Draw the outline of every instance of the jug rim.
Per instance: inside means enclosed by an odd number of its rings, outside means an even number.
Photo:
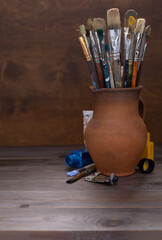
[[[96,90],[94,86],[93,86],[88,87],[92,90],[91,91],[96,93],[103,92],[132,92],[137,91],[142,89],[143,87],[144,86],[140,85],[137,87],[132,87],[134,88],[128,87],[130,88],[101,88]]]

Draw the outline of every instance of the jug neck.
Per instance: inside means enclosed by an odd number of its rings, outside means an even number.
[[[126,118],[131,118],[136,115],[139,115],[139,95],[141,88],[142,90],[142,85],[138,87],[134,88],[123,88],[107,89],[103,89],[95,90],[91,88],[93,96],[94,110],[94,117],[103,119],[108,116],[112,118],[114,115],[114,118],[118,117],[119,118],[125,117]]]

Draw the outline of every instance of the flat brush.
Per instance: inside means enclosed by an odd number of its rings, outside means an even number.
[[[103,19],[99,18],[94,18],[92,23],[93,27],[94,32],[95,30],[95,35],[97,42],[97,46],[99,54],[100,60],[102,59],[101,46],[100,42],[97,32],[98,27],[99,28],[103,28],[101,27],[102,25],[102,21],[99,21]]]
[[[151,31],[151,26],[147,26],[144,31],[144,32],[141,44],[139,56],[138,65],[138,70],[137,75],[136,86],[138,86],[141,74],[143,63],[143,61],[145,53],[149,38]]]
[[[124,75],[124,87],[131,87],[131,81],[132,73],[130,73],[131,75],[128,82],[129,65],[129,53],[131,44],[131,40],[133,40],[132,36],[134,33],[135,28],[138,15],[136,11],[132,9],[130,9],[125,13],[124,20],[124,52],[125,58]],[[132,72],[131,70],[130,68],[130,72]],[[130,64],[132,64],[131,61]]]
[[[110,84],[111,88],[112,88],[116,87],[114,85],[113,75],[111,65],[111,63],[108,51],[109,51],[109,47],[108,44],[105,44],[105,50],[107,58],[107,61],[109,69],[110,80]]]
[[[84,38],[84,40],[86,44],[90,57],[92,57],[91,54],[89,45],[86,35],[86,30],[84,25],[80,25],[79,28],[81,33]]]
[[[66,181],[66,183],[69,183],[70,184],[74,182],[88,174],[92,173],[94,170],[95,172],[96,166],[94,165],[92,166],[84,171],[83,171],[72,178]]]
[[[121,74],[121,63],[120,59],[121,45],[121,29],[120,16],[119,9],[115,8],[114,8],[107,11],[107,22],[109,31],[108,32],[109,36],[108,39],[110,39],[110,43],[112,48],[113,66],[114,76],[115,87],[119,88],[122,87]]]
[[[105,56],[106,56],[105,49],[105,44],[103,40],[103,29],[99,28],[98,30],[97,28],[97,33],[99,38],[101,49],[101,60],[103,71],[105,83],[106,88],[110,88],[111,87],[110,84],[110,78],[108,70],[108,68]]]
[[[78,38],[82,48],[87,61],[91,77],[93,85],[94,85],[97,90],[100,87],[98,77],[93,63],[92,60],[91,56],[90,56],[86,45],[84,40],[83,36],[82,36]]]
[[[87,26],[89,30],[90,40],[90,48],[92,52],[93,60],[95,63],[96,70],[98,74],[99,83],[101,88],[105,87],[104,78],[102,70],[102,68],[100,60],[101,56],[101,52],[99,48],[98,46],[99,42],[98,43],[99,39],[97,39],[95,32],[93,28],[93,23],[91,19],[88,19],[87,22]],[[98,52],[100,51],[100,53]]]
[[[95,164],[94,163],[89,165],[88,165],[82,168],[76,169],[78,170],[73,170],[67,173],[68,176],[72,176],[71,177],[76,175],[94,166]]]
[[[104,77],[105,85],[106,88],[110,88],[110,80],[109,75],[108,68],[106,60],[105,45],[105,37],[106,23],[104,19],[102,18],[94,18],[93,21],[93,28],[95,32],[99,54],[100,59],[103,72]]]
[[[89,33],[90,31],[93,36],[93,38],[95,42],[95,44],[97,47],[98,49],[98,40],[97,40],[95,32],[93,28],[93,23],[91,19],[89,18],[87,21],[87,27],[89,31]],[[98,50],[99,52],[99,49]]]
[[[96,29],[102,28],[105,33],[106,29],[106,23],[104,19],[102,18],[94,18],[93,21],[93,28],[96,32],[98,30]]]
[[[105,51],[104,47],[103,47],[105,44],[105,37],[106,23],[104,19],[100,18],[94,18],[93,21],[93,28],[97,37],[99,46],[99,50],[101,50],[101,52],[102,58],[103,58]],[[97,31],[98,29],[102,29],[103,31],[102,41],[100,43],[99,41],[99,37]]]
[[[141,18],[137,20],[136,27],[136,35],[137,39],[136,42],[135,53],[133,65],[132,78],[131,87],[135,87],[136,85],[136,81],[137,75],[138,65],[139,53],[142,39],[143,33],[145,26],[145,19]]]
[[[101,88],[104,88],[105,86],[104,78],[101,64],[100,60],[99,55],[98,49],[96,45],[92,31],[89,32],[90,36],[90,45],[92,52],[93,60],[95,64],[96,69],[98,76],[99,84]]]

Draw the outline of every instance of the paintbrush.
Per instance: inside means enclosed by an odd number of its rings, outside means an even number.
[[[98,18],[94,18],[92,23],[94,32],[95,33],[95,37],[97,42],[97,46],[99,54],[100,60],[102,59],[101,48],[100,42],[97,32],[98,27],[99,29],[98,25],[100,26],[100,24],[98,24],[98,20]]]
[[[107,11],[107,22],[109,31],[108,31],[110,42],[112,49],[113,65],[114,77],[115,87],[120,88],[118,87],[122,87],[121,74],[121,63],[120,59],[121,45],[121,29],[120,16],[119,9],[115,8],[114,8]]]
[[[105,37],[106,23],[104,19],[100,18],[94,18],[93,21],[93,28],[95,32],[98,44],[100,54],[101,54],[102,59],[104,58],[105,50],[104,45],[105,47]],[[102,41],[101,41],[97,32],[98,29],[102,29],[103,31]]]
[[[145,53],[149,38],[151,31],[151,27],[150,25],[145,28],[141,44],[139,56],[138,65],[138,70],[137,75],[136,86],[138,86],[141,74],[143,63],[143,61]]]
[[[92,53],[93,59],[93,60],[95,63],[96,70],[98,74],[99,83],[101,88],[104,88],[105,87],[104,78],[102,70],[102,67],[100,61],[100,56],[99,52],[98,43],[95,32],[94,31],[93,27],[93,23],[91,19],[88,19],[87,22],[87,26],[89,31],[90,43],[90,48]]]
[[[89,165],[88,165],[82,168],[76,169],[78,170],[73,170],[67,173],[67,175],[71,177],[76,175],[90,168],[95,165],[94,163]]]
[[[92,60],[91,56],[90,56],[86,45],[83,37],[84,36],[78,38],[82,48],[87,61],[91,77],[93,85],[94,85],[97,90],[100,86],[99,87],[99,82],[97,74],[93,63]]]
[[[111,63],[108,51],[109,51],[109,47],[107,43],[105,46],[105,48],[107,59],[108,65],[109,67],[110,81],[111,88],[114,88],[114,83],[112,70],[111,65]]]
[[[93,28],[93,23],[91,19],[89,18],[87,21],[87,27],[89,31],[89,33],[90,31],[93,36],[95,43],[98,49],[98,42],[99,41],[97,41],[95,32]],[[98,50],[98,51],[99,51],[100,50]]]
[[[131,44],[132,34],[134,34],[134,32],[138,15],[136,11],[132,9],[130,9],[125,13],[124,20],[124,52],[125,58],[124,75],[124,87],[131,87],[131,76],[128,83],[128,74],[129,66],[128,62],[129,56],[129,52]]]
[[[108,68],[106,60],[105,45],[105,36],[106,24],[104,19],[100,18],[94,18],[93,21],[93,29],[94,29],[97,42],[98,49],[99,53],[100,60],[103,72],[104,77],[105,85],[106,88],[110,88],[110,79],[109,75]]]
[[[101,64],[100,60],[99,55],[98,49],[96,45],[92,31],[89,32],[90,36],[90,45],[92,53],[94,64],[95,62],[95,65],[98,76],[99,83],[101,88],[104,88],[105,86],[104,78]]]
[[[103,71],[105,84],[106,88],[110,88],[111,87],[110,84],[110,76],[108,70],[107,62],[106,59],[105,44],[103,38],[103,29],[99,28],[98,30],[97,28],[97,33],[99,38],[101,49],[101,62]],[[104,51],[103,49],[104,47]]]
[[[83,24],[79,26],[80,32],[84,38],[86,44],[90,57],[92,57],[91,54],[91,53],[88,41],[86,35],[86,30],[84,25]]]
[[[84,171],[83,171],[72,178],[66,181],[66,183],[70,183],[69,184],[74,182],[88,174],[92,173],[94,170],[95,172],[96,166],[94,165],[92,166]]]
[[[145,22],[146,22],[144,18],[141,18],[137,20],[136,27],[136,38],[137,38],[136,42],[135,53],[133,65],[132,78],[131,87],[135,87],[136,85],[136,81],[137,75],[138,65],[139,53],[142,39],[143,33],[145,26]]]

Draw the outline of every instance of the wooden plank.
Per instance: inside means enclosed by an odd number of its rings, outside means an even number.
[[[162,209],[156,208],[147,209],[129,208],[88,208],[64,208],[60,209],[54,208],[40,208],[38,209],[23,208],[15,209],[10,209],[9,211],[5,209],[1,209],[0,222],[0,230],[7,231],[7,230],[14,231],[52,231],[101,231],[140,231],[144,230],[153,231],[162,231]]]
[[[147,209],[154,208],[162,209],[162,191],[153,191],[123,190],[119,189],[115,191],[108,187],[104,189],[93,189],[89,188],[89,190],[75,190],[71,189],[70,191],[60,190],[54,191],[37,191],[39,190],[31,191],[17,191],[19,190],[11,191],[0,191],[0,212],[4,209],[7,211],[14,209],[25,208],[29,208],[33,210],[38,209],[60,209],[64,208],[68,209],[75,208],[95,208],[99,209],[106,208],[113,208],[118,209],[122,208],[125,209],[129,208],[134,209],[139,208],[137,209],[143,208]]]
[[[64,154],[66,154],[69,148],[47,148],[35,149],[21,149],[21,151],[15,148],[13,152],[6,149],[0,159],[0,239],[6,240],[33,239],[63,239],[67,240],[80,239],[86,240],[103,239],[127,239],[156,239],[160,240],[162,228],[162,173],[161,148],[158,148],[158,154],[155,171],[151,174],[145,175],[138,172],[132,176],[120,178],[118,184],[114,186],[109,186],[90,183],[82,179],[73,184],[66,184],[66,171],[68,170],[64,162]],[[42,152],[43,154],[42,158],[38,159]],[[27,159],[24,155],[28,154]],[[17,160],[16,154],[19,156]]]
[[[161,231],[146,231],[142,230],[144,231],[126,231],[128,232],[120,231],[84,231],[86,232],[80,231],[76,231],[72,232],[68,231],[56,231],[58,232],[52,231],[47,231],[49,232],[43,231],[39,231],[41,232],[35,231],[22,231],[20,232],[16,231],[4,232],[6,231],[0,232],[0,239],[7,240],[31,240],[35,239],[44,240],[131,240],[143,240],[145,239],[150,240],[155,239],[162,240],[162,238]]]

